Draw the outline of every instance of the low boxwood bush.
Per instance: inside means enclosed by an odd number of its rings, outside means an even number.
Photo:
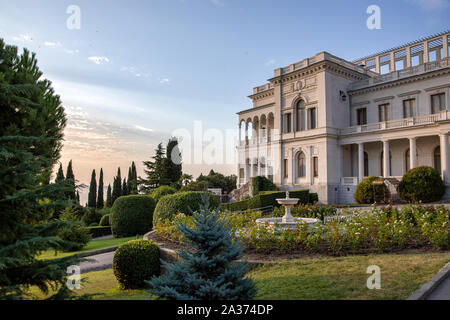
[[[102,217],[100,221],[99,226],[110,226],[110,214],[107,214],[103,216]]]
[[[94,225],[98,225],[102,217],[103,216],[94,209],[90,209],[84,214],[81,220],[86,224],[84,225],[90,226]]]
[[[124,237],[136,235],[142,235],[150,231],[152,228],[153,213],[155,208],[155,201],[151,196],[145,195],[132,195],[128,196],[123,196],[116,199],[112,208],[110,218],[110,222],[113,235],[117,237]]]
[[[91,235],[88,228],[84,226],[80,223],[76,223],[71,226],[63,228],[57,233],[57,237],[67,242],[63,248],[63,250],[68,252],[77,251],[81,250],[91,239]]]
[[[263,176],[257,176],[252,178],[253,197],[254,196],[255,196],[261,192],[264,191],[278,191],[279,189],[272,181]]]
[[[137,289],[145,287],[145,280],[149,280],[154,276],[160,274],[160,261],[159,248],[157,244],[151,241],[143,240],[132,240],[120,246],[115,252],[113,260],[113,268],[114,274],[122,289]]]
[[[375,202],[374,195],[374,191],[377,196],[378,195],[388,192],[387,188],[384,184],[372,186],[372,182],[379,178],[374,176],[370,176],[363,179],[358,185],[354,194],[354,198],[357,203],[362,204],[371,204]]]
[[[221,205],[222,210],[227,211],[243,211],[249,209],[249,200],[251,199],[247,199],[243,200],[229,203],[225,203]]]
[[[445,193],[445,186],[438,171],[436,169],[426,166],[421,166],[407,171],[403,177],[398,187],[399,195],[401,199],[411,202],[421,202],[425,203],[430,202],[439,201]]]
[[[155,226],[158,221],[163,221],[167,219],[172,219],[174,215],[180,212],[190,216],[192,212],[198,211],[202,202],[202,195],[205,193],[202,191],[191,191],[189,192],[182,192],[170,195],[167,195],[160,199],[156,207],[153,217],[153,223]],[[209,202],[210,208],[214,209],[218,207],[219,203],[218,197],[210,195]]]
[[[94,238],[111,235],[112,234],[110,226],[95,226],[93,227],[89,227],[87,228],[92,237],[93,238]]]
[[[173,194],[177,192],[177,189],[174,188],[170,186],[165,185],[157,188],[153,191],[151,195],[152,197],[156,202],[156,203],[164,196],[169,194]]]

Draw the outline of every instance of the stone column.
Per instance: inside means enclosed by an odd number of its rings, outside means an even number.
[[[291,181],[292,185],[295,185],[296,176],[295,172],[296,167],[295,160],[295,151],[293,147],[291,150]]]
[[[394,52],[391,52],[390,55],[390,59],[389,72],[394,72],[395,70],[395,57]]]
[[[239,124],[239,138],[238,136],[239,146],[243,145],[242,144],[241,137],[242,128],[241,127],[241,121]]]
[[[380,56],[378,56],[374,59],[376,59],[376,73],[380,73],[381,68],[380,63]]]
[[[409,138],[410,150],[410,169],[414,169],[417,165],[417,158],[416,143],[416,139],[415,137],[413,138]]]
[[[425,63],[429,62],[429,54],[428,41],[425,41],[423,44],[424,48],[423,55],[423,63]]]
[[[358,146],[358,180],[361,181],[364,177],[364,145],[363,143],[359,143]]]
[[[449,175],[448,156],[449,146],[449,142],[448,133],[444,133],[440,135],[440,140],[441,160],[441,165],[442,177],[444,181],[445,185],[446,184],[450,183]]]
[[[411,47],[407,46],[409,47],[406,47],[406,62],[404,67],[407,68],[411,67],[412,63],[411,58]]]
[[[384,169],[383,176],[385,177],[389,177],[390,175],[390,156],[389,145],[389,141],[383,141],[383,165]]]
[[[443,47],[443,57],[440,58],[447,58],[449,56],[448,47],[448,35],[444,35],[442,39]]]

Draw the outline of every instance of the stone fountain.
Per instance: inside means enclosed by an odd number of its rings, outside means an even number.
[[[256,219],[256,224],[264,224],[271,225],[279,229],[295,229],[298,223],[306,223],[311,226],[321,221],[319,219],[307,218],[296,218],[291,215],[291,207],[297,204],[299,200],[298,198],[290,198],[288,190],[286,193],[286,198],[275,199],[277,202],[285,208],[285,214],[282,218],[276,217]]]

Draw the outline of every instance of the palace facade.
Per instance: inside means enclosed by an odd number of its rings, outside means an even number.
[[[282,68],[275,69],[273,77],[265,84],[253,89],[252,99],[253,108],[239,112],[238,177],[238,187],[244,187],[253,176],[262,175],[267,177],[284,190],[305,188],[318,193],[321,203],[354,203],[353,194],[359,181],[365,176],[379,176],[400,179],[408,169],[423,165],[432,166],[441,172],[448,191],[445,197],[450,198],[449,134],[450,130],[450,71],[449,42],[450,30],[350,62],[326,52],[319,53],[314,56]]]

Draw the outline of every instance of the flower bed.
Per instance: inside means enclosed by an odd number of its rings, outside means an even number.
[[[326,224],[317,224],[312,228],[305,224],[299,224],[295,230],[281,230],[275,231],[268,226],[256,225],[255,220],[262,217],[261,212],[250,212],[235,214],[222,213],[222,218],[229,219],[236,237],[247,249],[262,253],[269,253],[275,249],[286,253],[297,251],[302,251],[314,253],[323,253],[335,255],[348,253],[385,252],[394,251],[409,248],[426,248],[430,247],[443,250],[449,249],[450,227],[449,221],[450,217],[449,210],[443,207],[408,206],[401,209],[386,208],[382,209],[372,209],[368,211],[354,211],[351,219],[344,219],[340,221],[331,221]],[[181,214],[172,221],[166,221],[156,226],[157,233],[164,238],[178,242],[182,240],[182,236],[176,226],[175,220],[184,223],[190,224],[192,218]],[[292,210],[294,216],[318,217],[322,219],[326,216],[332,215],[335,211],[330,207],[321,208],[316,206],[299,206]],[[282,216],[282,210],[278,210],[273,215]]]

